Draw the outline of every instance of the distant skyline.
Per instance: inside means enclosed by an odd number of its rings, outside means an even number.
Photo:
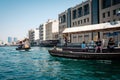
[[[52,1],[48,0],[0,0],[0,40],[2,40],[6,42],[7,42],[7,40],[8,36],[15,37],[19,38],[17,39],[22,39],[28,35],[28,30],[36,28],[38,28],[40,24],[44,23],[49,19],[58,19],[58,13],[59,15],[62,11],[63,12],[69,8],[81,3],[82,1],[86,1],[84,0],[50,0]]]

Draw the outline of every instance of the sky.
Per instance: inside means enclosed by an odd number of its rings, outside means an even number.
[[[78,4],[82,2],[83,1],[85,0],[0,0],[0,40],[2,40],[6,42],[7,42],[7,38],[10,36],[11,37],[17,37],[18,39],[22,39],[28,36],[28,30],[38,28],[40,24],[42,24],[46,22],[47,22],[48,19],[58,19],[58,14],[59,14],[63,12],[68,9],[68,8],[73,7]]]

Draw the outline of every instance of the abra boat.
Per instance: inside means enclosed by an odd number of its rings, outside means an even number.
[[[30,48],[16,48],[16,50],[23,50],[28,51],[32,48],[28,47]]]
[[[80,59],[93,60],[120,60],[120,53],[95,53],[91,52],[93,53],[87,52],[76,52],[70,51],[58,50],[52,49],[54,50],[49,50],[47,51],[51,54],[50,55],[58,57],[70,58],[75,59]]]

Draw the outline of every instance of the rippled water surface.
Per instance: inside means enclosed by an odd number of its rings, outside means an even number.
[[[17,51],[16,52],[15,47],[0,47],[0,80],[120,80],[120,61],[115,61],[105,60],[107,61],[99,60],[84,60],[68,59],[56,57],[53,57],[49,55],[48,50],[49,48],[34,47],[29,51]]]

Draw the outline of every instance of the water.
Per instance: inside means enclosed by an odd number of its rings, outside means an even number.
[[[29,51],[17,51],[16,52],[15,47],[0,47],[0,80],[120,80],[120,63],[119,61],[115,61],[105,60],[107,61],[99,60],[82,60],[70,59],[55,57],[50,56],[47,50],[51,48],[46,48],[34,47]]]

